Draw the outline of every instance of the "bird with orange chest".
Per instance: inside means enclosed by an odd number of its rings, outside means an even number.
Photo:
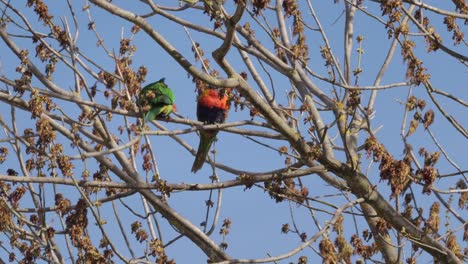
[[[198,89],[197,106],[197,119],[205,124],[217,124],[224,123],[227,117],[228,112],[230,108],[230,102],[229,97],[230,89],[218,89],[207,87],[201,87]],[[202,129],[200,132],[200,141],[195,160],[191,171],[195,173],[202,168],[212,144],[218,132],[218,129]]]

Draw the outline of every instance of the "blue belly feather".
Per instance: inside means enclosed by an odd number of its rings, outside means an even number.
[[[204,106],[199,104],[197,106],[197,117],[199,121],[204,123],[207,124],[224,123],[226,119],[227,111],[217,108]]]

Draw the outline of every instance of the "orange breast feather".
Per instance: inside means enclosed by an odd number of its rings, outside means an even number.
[[[220,97],[218,90],[214,89],[206,89],[199,95],[198,99],[198,103],[206,107],[215,108],[226,110],[230,107],[229,106],[227,102],[228,98],[225,94]]]

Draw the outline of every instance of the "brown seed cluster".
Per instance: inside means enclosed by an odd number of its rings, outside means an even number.
[[[55,196],[55,206],[56,206],[55,210],[63,216],[64,215],[68,214],[71,210],[71,203],[69,199],[64,197],[61,193],[57,193]]]
[[[74,210],[70,212],[66,219],[67,228],[69,228],[70,235],[73,245],[78,246],[82,246],[82,240],[85,235],[85,230],[88,225],[87,211],[87,207],[85,199],[80,199],[77,204]],[[61,199],[58,197],[57,201]]]
[[[320,48],[320,52],[322,57],[325,61],[325,66],[333,66],[334,64],[333,58],[331,52],[329,48],[324,46],[321,46]]]
[[[460,195],[458,203],[459,208],[462,209],[468,209],[468,192],[461,192]],[[456,187],[458,189],[468,189],[468,185],[466,183],[463,179],[461,179],[457,182]],[[467,239],[468,241],[468,237],[467,235]]]
[[[136,51],[136,47],[135,45],[131,45],[131,39],[127,38],[122,38],[120,41],[120,49],[119,51],[121,56],[125,55],[126,53],[130,53],[129,55],[135,51]]]
[[[13,227],[13,216],[9,208],[5,199],[1,198],[0,201],[0,232],[6,231]],[[1,183],[2,187],[5,186],[3,183]]]
[[[38,139],[36,143],[39,149],[45,151],[45,147],[54,142],[56,138],[56,133],[51,124],[50,124],[48,119],[44,117],[41,117],[36,123],[36,130],[38,134]]]
[[[344,231],[343,226],[344,217],[341,214],[333,226],[333,231],[337,233],[337,237],[335,239],[334,244],[337,250],[337,255],[339,263],[341,262],[346,263],[351,263],[351,257],[353,254],[353,249],[349,243],[347,241],[344,236],[343,231]]]
[[[112,250],[104,250],[102,255],[99,251],[93,244],[89,236],[86,231],[88,225],[87,210],[87,204],[84,199],[80,199],[76,205],[74,211],[70,210],[70,203],[68,199],[64,198],[62,194],[57,194],[55,198],[56,210],[62,214],[68,214],[66,221],[67,231],[69,235],[73,246],[78,247],[78,261],[81,263],[109,263],[109,262],[113,255]],[[106,246],[101,239],[101,246]]]
[[[57,161],[58,167],[61,171],[63,175],[63,176],[70,177],[74,174],[73,173],[74,166],[71,162],[70,157],[65,155],[60,155],[57,157]]]
[[[223,26],[223,17],[224,15],[222,11],[217,6],[217,4],[212,3],[215,1],[203,1],[204,5],[204,11],[203,13],[208,15],[209,16],[211,21],[214,20],[214,25],[213,30],[215,30]]]
[[[378,250],[377,244],[374,242],[373,244],[369,245],[365,245],[359,237],[355,234],[351,237],[351,245],[352,245],[354,249],[354,253],[359,255],[364,258],[367,259],[373,256]]]
[[[251,27],[250,23],[248,22],[246,22],[243,27],[243,29],[247,31],[249,35],[253,36],[255,32],[254,31]]]
[[[156,181],[155,182],[154,184],[156,189],[157,190],[161,192],[161,194],[168,195],[166,196],[170,197],[170,195],[173,190],[171,186],[169,185],[168,184],[166,180],[158,179],[152,179]]]
[[[446,243],[447,248],[451,251],[462,261],[465,259],[464,255],[462,254],[460,245],[458,243],[456,236],[452,233],[447,236]]]
[[[422,180],[423,182],[423,193],[430,194],[431,192],[431,188],[433,183],[436,179],[438,175],[437,171],[434,167],[438,160],[440,156],[440,152],[435,151],[437,152],[430,153],[426,150],[422,147],[419,151],[419,155],[424,157],[424,166],[422,169],[418,169],[416,172],[416,180]]]
[[[282,4],[282,6],[286,15],[289,16],[291,16],[297,13],[298,12],[300,12],[297,4],[297,0],[284,0]]]
[[[303,203],[308,196],[309,192],[308,188],[296,185],[293,179],[283,179],[279,176],[277,177],[273,177],[273,179],[264,182],[265,189],[268,190],[270,197],[274,199],[278,203],[284,201],[284,199],[288,199],[294,201],[298,203]]]
[[[260,14],[262,10],[266,9],[268,5],[271,1],[272,0],[253,0],[251,1],[253,6],[253,11],[255,15],[259,15]]]
[[[442,39],[440,35],[436,32],[434,27],[430,25],[430,21],[428,17],[422,15],[421,11],[420,10],[416,10],[414,16],[416,20],[421,21],[422,21],[422,26],[424,27],[425,31],[429,33],[424,35],[424,38],[427,45],[427,51],[430,52],[438,50],[441,43],[442,43]]]
[[[230,219],[229,218],[225,218],[227,219],[224,219],[222,226],[219,232],[219,234],[225,236],[229,234],[232,223]]]
[[[32,77],[32,73],[29,69],[29,60],[28,55],[29,57],[29,51],[27,50],[21,50],[19,55],[21,62],[21,64],[15,69],[16,71],[17,72],[21,74],[21,77],[15,81],[14,91],[18,93],[22,97],[25,91],[24,87],[30,85]]]
[[[417,108],[419,108],[421,111],[424,110],[425,106],[426,106],[426,102],[424,100],[416,98],[415,96],[410,96],[407,101],[406,105],[406,109],[409,111],[412,111],[416,109]]]
[[[36,53],[36,57],[37,57],[43,62],[44,62],[50,58],[52,54],[51,52],[46,46],[43,42],[41,42],[35,47]]]
[[[162,243],[159,239],[155,238],[150,241],[149,246],[149,254],[154,257],[156,257],[155,263],[158,264],[175,264],[176,262],[172,259],[169,260],[166,254],[165,253],[164,248]]]
[[[146,172],[148,172],[152,170],[153,169],[152,158],[152,157],[151,153],[147,152],[143,157],[142,169]]]
[[[357,89],[354,89],[349,92],[349,97],[346,103],[348,113],[351,114],[355,111],[356,107],[357,107],[360,105],[361,101],[361,96],[360,98],[361,92],[361,91]]]
[[[31,113],[31,119],[35,119],[41,115],[44,111],[48,111],[48,112],[52,110],[56,107],[55,105],[50,98],[50,97],[44,95],[40,95],[38,91],[36,90],[32,90],[31,94],[31,98],[29,102],[28,103],[28,108]]]
[[[376,223],[376,227],[377,233],[385,237],[388,233],[389,230],[392,229],[392,225],[383,218],[382,217],[378,217]]]
[[[434,121],[435,114],[434,114],[433,110],[428,110],[424,115],[424,119],[422,120],[424,128],[427,129]]]
[[[433,110],[430,109],[423,114],[422,115],[422,110],[424,109],[426,105],[425,101],[421,99],[417,99],[416,97],[412,96],[410,96],[407,101],[406,105],[406,109],[409,111],[415,111],[413,118],[410,123],[408,131],[406,136],[408,137],[409,136],[415,132],[420,123],[422,123],[424,128],[427,129],[433,123],[435,118],[435,114]]]
[[[400,21],[401,17],[403,16],[403,12],[399,9],[402,5],[402,1],[400,0],[391,0],[387,1],[383,1],[380,6],[382,12],[382,16],[388,16],[388,20],[386,23],[386,28],[388,28],[388,37],[390,38],[393,36],[394,32],[395,25],[394,24]]]
[[[416,45],[412,40],[406,40],[401,43],[401,54],[403,58],[403,61],[407,63],[406,78],[412,83],[419,85],[429,80],[430,79],[430,75],[426,73],[427,69],[423,67],[423,62],[415,56],[413,49],[414,49]]]
[[[440,205],[438,202],[434,202],[430,209],[429,218],[425,221],[424,231],[429,234],[436,233],[439,231],[440,221]]]
[[[39,21],[43,21],[45,25],[51,23],[51,19],[54,17],[48,13],[48,7],[43,1],[39,0],[28,0],[26,6],[29,7],[34,6],[34,12],[38,15],[39,19]]]
[[[454,40],[454,44],[457,45],[458,45],[462,42],[464,38],[464,34],[456,22],[455,17],[451,16],[448,16],[444,18],[444,24],[446,24],[447,28],[448,31],[451,32],[453,31],[452,39]]]
[[[253,176],[251,175],[245,174],[241,174],[236,178],[239,180],[245,185],[245,189],[250,189],[253,185],[255,182],[253,180]]]
[[[135,236],[138,242],[140,242],[140,243],[147,240],[148,238],[149,237],[147,232],[142,227],[142,226],[141,222],[137,221],[136,221],[131,224],[131,228],[132,234],[135,234]]]
[[[23,186],[19,186],[9,195],[9,199],[13,208],[17,208],[19,204],[19,202],[25,193],[27,189]]]
[[[300,256],[297,263],[300,264],[307,264],[308,262],[308,258],[305,256]]]
[[[339,235],[335,240],[335,245],[338,250],[338,260],[343,263],[348,263],[346,264],[352,263],[351,261],[351,257],[353,254],[353,249],[349,243],[346,240],[343,235]]]
[[[116,61],[116,64],[114,72],[105,71],[105,70],[99,72],[98,76],[100,80],[107,88],[104,92],[105,99],[111,99],[111,106],[114,110],[118,107],[124,110],[137,112],[138,108],[133,99],[133,98],[140,93],[141,85],[145,80],[148,72],[145,66],[141,66],[136,70],[132,68],[132,58],[137,48],[132,44],[133,38],[122,38],[120,41],[119,57]],[[118,93],[111,89],[121,80],[126,90],[122,93]],[[112,113],[108,112],[106,117],[109,122],[112,118]],[[132,29],[132,34],[135,34],[139,31],[137,26]]]
[[[62,48],[66,48],[70,46],[70,45],[67,33],[63,28],[57,25],[53,25],[51,29],[53,34],[55,38],[59,43]]]
[[[279,43],[281,38],[280,31],[278,28],[274,28],[272,31],[272,36],[276,39],[274,47],[276,56],[277,57],[282,61],[285,63],[287,63],[287,58],[285,49],[281,46],[276,44],[278,41]]]
[[[323,261],[323,263],[328,264],[333,264],[338,263],[338,259],[336,251],[334,246],[332,242],[327,238],[324,238],[319,244],[319,248]]]
[[[5,161],[7,156],[9,152],[8,148],[6,147],[0,147],[0,164],[1,164]]]
[[[106,86],[106,88],[110,88],[114,87],[117,82],[117,80],[113,75],[108,72],[104,71],[102,71],[98,73],[99,78],[103,81]]]
[[[417,45],[407,37],[400,43],[401,47],[401,53],[403,60],[407,65],[406,78],[412,83],[419,85],[429,80],[431,75],[427,74],[427,69],[423,67],[423,62],[415,56],[413,49]],[[396,36],[396,34],[402,34],[406,37],[409,32],[409,28],[407,24],[402,24],[401,20],[404,14],[401,9],[402,7],[403,1],[399,0],[392,0],[388,1],[383,1],[380,5],[382,11],[382,15],[389,17],[385,27],[388,28],[388,37],[390,38]],[[423,35],[428,46],[428,52],[437,50],[442,40],[440,36],[433,27],[429,25],[429,18],[421,16],[421,12],[419,10],[415,12],[415,20],[422,20],[422,25],[425,31],[431,33]]]
[[[410,177],[412,174],[412,169],[410,165],[411,158],[406,157],[402,160],[397,160],[386,150],[384,146],[377,141],[375,137],[369,137],[365,143],[365,149],[368,156],[373,156],[374,162],[380,162],[380,167],[379,165],[381,179],[387,181],[391,187],[392,192],[391,197],[394,197],[398,195],[403,193],[409,185],[410,181],[409,175]]]
[[[297,4],[297,0],[288,0],[283,2],[283,8],[285,12],[286,16],[293,18],[293,22],[292,29],[293,37],[297,37],[296,42],[291,48],[294,59],[297,59],[305,63],[309,58],[309,54],[308,47],[306,43],[306,37],[304,33],[304,27],[302,14]]]
[[[123,57],[117,61],[115,73],[120,74],[123,78],[124,83],[130,96],[133,96],[139,94],[141,83],[145,81],[146,76],[147,72],[146,68],[143,66],[139,67],[136,72],[132,67],[131,69],[132,61],[129,57]],[[129,102],[125,101],[120,102],[122,109],[133,110],[128,106]]]

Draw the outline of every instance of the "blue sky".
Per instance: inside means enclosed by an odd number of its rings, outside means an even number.
[[[281,234],[281,225],[287,223],[292,224],[291,214],[300,231],[312,235],[318,232],[308,209],[289,202],[276,203],[268,194],[258,187],[246,190],[242,186],[223,191],[222,205],[218,224],[213,236],[215,243],[221,243],[222,237],[218,234],[223,219],[231,218],[232,226],[225,240],[228,244],[227,253],[234,258],[261,258],[283,254],[300,244],[300,240],[296,234]],[[138,32],[132,43],[138,47],[133,58],[133,67],[146,66],[148,70],[147,83],[164,77],[176,96],[178,113],[189,119],[196,119],[195,87],[187,73],[180,66],[143,32]],[[260,146],[241,136],[220,131],[216,145],[216,161],[240,169],[256,172],[266,171],[283,167],[285,157],[270,149]],[[161,178],[173,183],[210,183],[211,168],[206,163],[202,170],[195,175],[190,172],[194,157],[168,136],[150,136],[151,143],[155,152]],[[401,87],[379,92],[375,107],[374,129],[383,125],[377,137],[397,159],[403,158],[403,144],[400,133],[408,87]],[[466,85],[468,77],[466,68],[454,59],[439,51],[427,54],[425,50],[425,43],[416,37],[417,54],[423,61],[431,76],[431,81],[434,87],[459,96],[463,100],[467,99]],[[356,16],[355,35],[364,35],[362,64],[363,72],[358,79],[361,86],[372,85],[390,44],[383,26],[359,11]],[[339,62],[343,62],[343,3],[335,4],[330,1],[312,1]],[[91,5],[91,11],[97,30],[104,40],[106,47],[118,53],[120,36],[130,37],[131,25]],[[464,151],[468,145],[466,139],[452,128],[448,122],[436,111],[436,121],[430,128],[454,161],[464,169],[467,159]],[[169,205],[196,225],[204,221],[206,211],[205,202],[208,198],[209,192],[182,192],[171,194]],[[87,15],[81,9],[85,2],[74,2],[80,28],[78,48],[108,71],[114,71],[114,63],[96,44],[97,40],[92,31],[87,30]],[[194,64],[189,38],[182,28],[161,17],[152,17],[147,21]],[[206,257],[190,240],[184,238],[177,241],[167,249],[167,255],[180,263],[205,263]],[[303,179],[312,196],[340,206],[345,203],[345,199],[339,196],[325,197],[321,196],[340,194],[314,174]],[[307,39],[310,55],[310,67],[319,74],[328,75],[318,49],[324,44],[318,32],[309,33]],[[398,50],[381,83],[386,84],[405,81],[405,68]],[[112,206],[106,203],[101,210],[108,223],[105,228],[120,249],[125,247],[120,232],[113,232],[117,226],[112,216]],[[15,69],[19,60],[9,52],[0,52],[1,75],[18,77]],[[408,139],[416,151],[422,145],[432,152],[438,150],[422,127]],[[468,121],[465,108],[438,96],[442,106],[463,125]],[[286,105],[285,94],[292,89],[290,83],[269,67],[273,76],[278,101]],[[190,30],[191,37],[202,45],[207,56],[221,44],[220,40],[213,40],[200,33]],[[74,86],[73,76],[59,64],[59,69],[53,80],[64,90],[72,90]],[[65,1],[46,1],[57,23],[65,16],[72,25]],[[138,1],[112,1],[113,4],[128,8],[140,14],[146,14],[151,11]],[[135,241],[130,232],[130,223],[137,219],[127,209],[119,204],[118,208],[131,241]],[[380,182],[377,169],[378,164],[373,164],[369,177],[388,198],[389,190],[385,182]],[[296,255],[279,263],[296,262],[299,255],[306,255],[313,264],[321,260],[310,248]],[[450,36],[445,32],[441,17],[435,17],[431,21],[448,45],[452,48]],[[163,218],[157,215],[166,242],[177,235]],[[231,50],[228,57],[238,72],[246,70],[236,50]],[[227,122],[250,119],[248,110],[238,111],[231,110]],[[32,10],[19,3],[19,7],[38,30],[45,30],[32,14]],[[413,88],[413,95],[426,100],[428,109],[435,109],[422,86]],[[136,196],[123,201],[139,213],[144,214],[140,198]],[[27,121],[19,123],[19,131],[35,125],[26,112],[18,111],[18,115]],[[437,168],[441,174],[455,171],[445,159],[440,159]],[[182,17],[201,23],[209,20],[199,12],[193,12]],[[193,147],[198,146],[198,136],[194,133],[179,136]],[[72,203],[76,202],[78,193],[69,187],[57,186],[58,192],[70,192]],[[370,1],[364,1],[368,11],[380,16],[379,6]],[[346,216],[345,225],[348,238],[354,231],[354,220]],[[444,180],[437,181],[438,188],[447,189],[455,184],[455,180]],[[318,221],[323,225],[333,216],[316,211]],[[334,88],[329,84],[313,79],[328,95]],[[98,84],[98,103],[110,105],[100,94],[106,89],[102,84]],[[16,40],[19,46],[30,49],[30,54],[35,55],[29,40]],[[123,119],[116,116],[109,125],[115,131],[123,123]],[[221,181],[233,179],[237,176],[216,170]],[[74,116],[78,116],[77,108],[60,102],[64,109]],[[427,204],[426,215],[434,196],[421,196],[419,202]],[[170,129],[180,129],[188,126],[161,122],[160,123]],[[285,141],[263,141],[276,147],[290,145]],[[307,10],[302,10],[307,24],[315,25]],[[96,242],[101,237],[92,219],[90,223],[92,233],[96,232]],[[10,120],[7,105],[1,105],[3,118]],[[256,28],[256,35],[265,43],[269,42],[260,29]],[[134,249],[139,257],[143,253],[144,247],[134,243]],[[333,213],[334,209],[312,202],[313,207],[321,208]],[[453,48],[463,54],[467,54],[466,46],[461,45]],[[359,231],[367,228],[362,218],[358,218]],[[356,45],[353,54],[353,70],[357,64]],[[366,104],[370,92],[363,92],[362,99]],[[7,161],[5,168],[17,166],[13,161]],[[96,170],[96,163],[89,161],[90,171]],[[163,5],[171,5],[174,1],[157,1]],[[4,43],[0,41],[0,50],[7,51]],[[57,217],[52,216],[48,220],[57,224]],[[47,199],[46,204],[50,206],[54,203],[53,199]],[[209,224],[213,218],[214,210],[210,211]],[[137,167],[143,176],[140,159]],[[45,88],[35,80],[33,84]],[[369,162],[363,157],[363,166]],[[128,256],[128,251],[122,249],[122,253]],[[432,5],[438,1],[425,1]],[[86,74],[91,84],[95,82]],[[76,163],[77,173],[81,164]],[[210,56],[211,63],[215,68],[215,63]],[[420,189],[416,187],[416,193],[420,195]],[[212,200],[216,202],[216,190]],[[333,121],[330,116],[325,122]],[[73,156],[77,153],[68,149]],[[261,74],[268,81],[266,74]]]

